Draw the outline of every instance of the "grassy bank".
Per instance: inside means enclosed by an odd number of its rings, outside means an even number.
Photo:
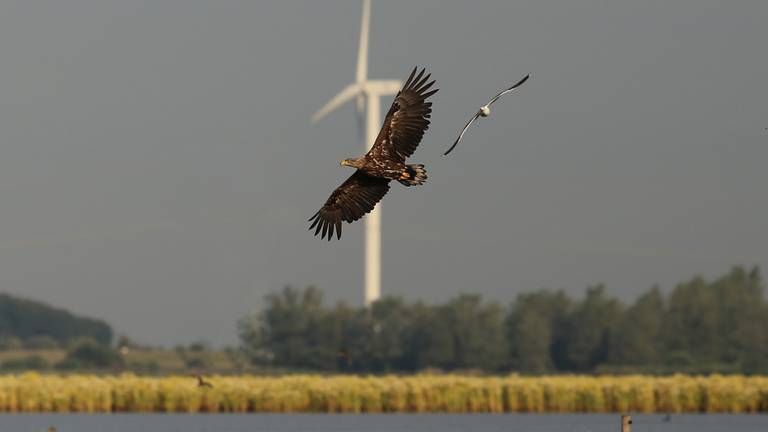
[[[678,376],[668,377],[629,376],[615,377],[558,376],[544,377],[471,377],[452,375],[381,376],[377,377],[291,375],[283,377],[257,377],[253,376],[211,377],[214,388],[198,388],[194,378],[183,376],[157,378],[128,375],[110,376],[77,375],[61,376],[30,373],[16,376],[0,376],[0,411],[5,412],[560,412],[768,412],[768,377],[721,376],[701,377]]]

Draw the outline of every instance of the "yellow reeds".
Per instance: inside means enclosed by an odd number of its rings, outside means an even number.
[[[492,412],[728,412],[768,412],[768,377],[722,376],[696,377],[679,375],[667,377],[635,376],[556,376],[526,377],[515,375],[499,377],[482,377],[451,375],[375,376],[336,376],[290,375],[279,377],[239,376],[216,376],[208,378],[214,388],[197,387],[197,380],[186,376],[144,377],[127,374],[114,376],[78,375],[45,375],[28,373],[0,376],[0,412],[354,412]]]

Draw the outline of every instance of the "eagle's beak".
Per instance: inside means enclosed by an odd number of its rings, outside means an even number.
[[[345,160],[341,160],[340,162],[340,166],[345,166]]]

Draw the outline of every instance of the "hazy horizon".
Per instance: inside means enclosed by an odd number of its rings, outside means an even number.
[[[362,224],[345,225],[341,241],[325,242],[308,233],[306,221],[352,171],[337,162],[362,152],[351,103],[314,125],[309,116],[354,79],[361,1],[215,2],[168,0],[159,2],[47,1],[33,3],[16,1],[0,5],[0,137],[3,151],[0,160],[0,289],[108,321],[116,331],[144,343],[170,345],[203,339],[217,346],[236,343],[235,320],[259,308],[262,296],[285,285],[320,287],[329,301],[362,302]],[[435,302],[469,291],[506,303],[522,292],[549,286],[580,296],[586,286],[604,282],[610,293],[628,301],[656,283],[665,290],[694,275],[718,276],[734,265],[768,267],[768,199],[759,186],[768,184],[768,88],[765,84],[768,3],[760,1],[681,0],[674,2],[563,0],[470,3],[429,1],[373,1],[369,74],[372,79],[405,79],[414,65],[425,66],[437,81],[432,126],[411,160],[426,165],[431,177],[422,188],[394,186],[383,202],[383,294]],[[471,114],[492,95],[529,72],[533,76],[519,91],[495,104],[492,116],[475,124],[451,156],[441,157]],[[392,100],[382,99],[383,114]]]

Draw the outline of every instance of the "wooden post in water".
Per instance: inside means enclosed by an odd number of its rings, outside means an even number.
[[[622,415],[621,418],[621,432],[631,432],[631,423],[632,425],[631,417],[628,415]]]

